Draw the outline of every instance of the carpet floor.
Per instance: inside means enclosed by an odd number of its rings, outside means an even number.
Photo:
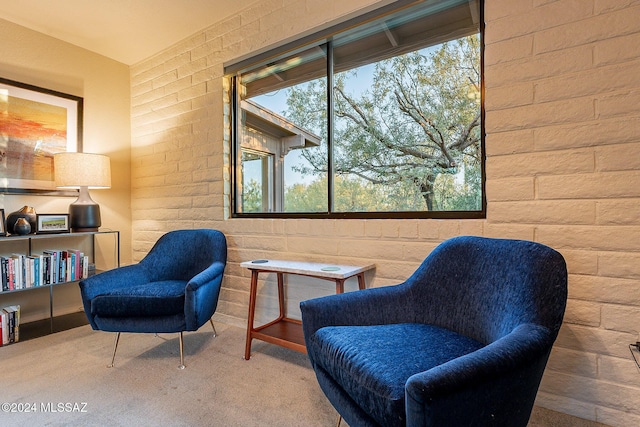
[[[105,367],[110,361],[115,334],[91,330],[88,325],[0,348],[0,402],[2,406],[0,417],[1,425],[58,426],[334,426],[338,415],[320,390],[306,355],[254,340],[251,360],[244,360],[245,329],[216,322],[218,336],[214,337],[211,327],[207,322],[198,332],[184,333],[185,370],[179,370],[178,334],[122,334],[113,369]]]

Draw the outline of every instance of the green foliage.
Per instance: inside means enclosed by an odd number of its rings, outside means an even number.
[[[298,212],[327,212],[327,178],[317,180],[308,185],[300,184],[295,184],[287,189],[285,193],[285,212],[295,213]]]
[[[260,184],[255,179],[251,179],[247,185],[243,188],[242,197],[242,211],[246,213],[257,212],[263,212],[267,209],[263,209],[262,202],[262,189]]]
[[[480,53],[478,36],[470,36],[429,48],[384,60],[375,64],[370,87],[362,91],[355,90],[360,69],[336,74],[334,89],[335,130],[333,134],[334,201],[336,211],[411,211],[434,210],[479,210],[481,201],[480,111]],[[297,170],[306,175],[326,175],[328,168],[326,116],[327,91],[325,78],[289,88],[286,116],[295,123],[320,135],[324,143],[319,147],[303,150],[302,155],[309,163],[297,166]],[[322,205],[314,191],[326,191],[326,182],[319,180],[311,184],[289,187],[285,196],[286,209],[315,211]]]

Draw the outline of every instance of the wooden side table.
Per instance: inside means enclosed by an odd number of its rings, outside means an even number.
[[[255,260],[241,263],[241,267],[251,269],[251,283],[246,342],[244,360],[250,360],[252,339],[257,339],[301,352],[306,354],[306,349],[301,321],[296,319],[288,318],[286,314],[286,305],[284,299],[284,274],[289,274],[305,276],[332,281],[336,282],[336,293],[344,293],[344,282],[348,279],[357,276],[359,290],[365,289],[365,272],[375,268],[374,264],[363,266],[354,266],[278,260]],[[275,320],[254,328],[254,321],[257,293],[258,275],[262,273],[276,273],[277,279],[279,306],[279,315]]]

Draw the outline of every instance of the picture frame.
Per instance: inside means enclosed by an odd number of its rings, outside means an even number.
[[[5,219],[5,213],[4,209],[0,209],[0,236],[6,236]]]
[[[69,233],[70,231],[69,214],[36,214],[36,234],[50,234]]]
[[[77,195],[77,191],[58,191],[55,186],[54,178],[53,155],[59,152],[82,152],[83,112],[83,98],[60,92],[6,79],[0,77],[0,111],[6,111],[10,114],[0,115],[0,127],[5,135],[0,141],[0,169],[6,171],[0,179],[0,193],[9,194],[24,194],[32,193],[58,195]]]

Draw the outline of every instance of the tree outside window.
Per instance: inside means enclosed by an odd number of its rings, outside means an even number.
[[[268,119],[274,126],[252,126],[251,121],[243,120],[240,126],[243,134],[235,140],[241,148],[256,147],[255,136],[264,141],[280,134],[279,148],[270,150],[279,160],[280,174],[272,185],[280,195],[270,208],[265,208],[263,188],[259,191],[246,184],[241,190],[243,206],[236,213],[306,213],[343,216],[387,213],[390,217],[408,214],[429,217],[445,212],[457,217],[476,217],[483,212],[483,163],[481,105],[481,42],[477,15],[469,13],[470,5],[480,8],[477,2],[451,2],[455,6],[426,10],[414,9],[369,22],[365,25],[333,36],[325,44],[309,47],[238,75],[236,82],[241,99],[260,105],[266,114],[283,120]],[[309,136],[303,143],[285,145],[295,132]],[[242,119],[248,115],[242,111],[235,115]]]

